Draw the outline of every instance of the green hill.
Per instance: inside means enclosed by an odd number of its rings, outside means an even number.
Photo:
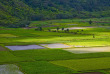
[[[36,20],[45,20],[56,19],[60,19],[77,18],[83,18],[100,17],[106,17],[110,16],[110,0],[0,0],[0,25],[7,26],[19,27],[20,26],[22,27],[29,24],[28,20],[29,21]],[[23,25],[24,24],[26,25]]]

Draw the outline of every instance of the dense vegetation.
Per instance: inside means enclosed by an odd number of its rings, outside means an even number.
[[[103,17],[110,16],[109,11],[110,13],[110,1],[108,0],[0,0],[0,25],[4,26],[13,27],[23,27],[27,25],[29,25],[30,22],[28,21],[37,20],[42,20],[59,19],[76,18],[81,18],[98,17]]]
[[[87,46],[92,47],[97,46],[110,46],[110,31],[109,26],[104,26],[106,27],[91,28],[83,29],[83,32],[82,29],[76,30],[71,30],[67,33],[61,30],[54,32],[50,31],[50,32],[46,29],[48,28],[43,28],[43,31],[37,31],[34,29],[12,28],[0,28],[0,66],[6,64],[14,64],[18,66],[20,71],[21,71],[25,74],[66,74],[74,74],[90,72],[101,72],[105,74],[110,74],[110,59],[110,52],[107,52],[87,53],[80,54],[72,53],[65,50],[69,50],[69,49],[63,50],[63,48],[56,48],[58,49],[50,48],[43,49],[25,50],[19,50],[13,51],[5,47],[5,46],[16,45],[27,45],[36,44],[36,45],[52,43],[62,43],[67,45],[72,46],[70,49],[74,49],[74,46],[80,45],[81,46]],[[81,26],[85,25],[85,24],[81,22],[82,23],[77,24]],[[92,38],[94,37],[90,34],[94,34],[96,38]],[[5,49],[3,52],[1,48]],[[86,26],[90,25],[86,23]],[[77,32],[75,35],[74,32]],[[10,74],[14,74],[16,73],[12,73]],[[67,24],[66,22],[65,26]],[[14,70],[14,69],[15,68],[11,69]],[[58,20],[57,23],[58,25]],[[61,22],[60,24],[62,24]],[[94,24],[93,22],[92,24]],[[94,47],[96,48],[98,47]]]
[[[109,52],[110,46],[110,22],[110,17],[106,17],[102,18],[76,19],[65,19],[55,20],[35,21],[31,21],[29,27],[25,28],[12,28],[0,27],[0,74],[3,74],[2,71],[8,72],[4,67],[6,64],[6,69],[8,69],[13,72],[18,72],[12,65],[18,66],[17,70],[18,69],[25,74],[76,74],[92,72],[100,72],[103,74],[110,74],[110,50]],[[14,51],[9,48],[6,47],[9,46],[19,46],[19,45],[23,46],[30,45],[36,45],[44,47],[46,49],[39,49],[21,50],[14,50]],[[68,48],[61,48],[55,45],[57,44],[56,43],[60,45],[61,44],[68,46],[70,47]],[[52,45],[55,44],[52,49],[46,46],[50,46],[48,44]],[[10,16],[13,18],[17,18],[19,22],[21,19],[16,17]],[[7,73],[10,74],[19,74],[17,73]],[[25,21],[28,21],[24,19],[26,18],[21,18]],[[44,46],[41,44],[47,44]],[[34,28],[29,28],[31,27],[36,27]],[[53,48],[56,46],[57,48]]]

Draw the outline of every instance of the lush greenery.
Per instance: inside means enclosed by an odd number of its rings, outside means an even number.
[[[82,19],[66,19],[54,20],[40,21],[32,21],[29,26],[30,27],[47,27],[47,28],[51,27],[52,30],[52,28],[61,27],[59,28],[65,27],[63,28],[68,27],[75,27],[88,26],[109,26],[110,25],[109,20],[110,22],[110,17],[107,17],[103,18],[96,18]],[[92,24],[89,24],[90,19],[92,22]]]
[[[67,68],[55,65],[52,64],[46,61],[38,61],[34,62],[24,62],[18,63],[18,64],[26,74],[72,74],[73,73],[72,70]]]
[[[109,22],[110,18],[108,16],[107,18],[103,18],[79,19],[66,19],[59,20],[39,21],[32,21],[29,26],[32,27],[39,27],[37,28],[32,28],[32,29],[28,27],[29,28],[10,28],[0,27],[0,63],[1,65],[6,64],[16,64],[23,73],[28,74],[72,74],[76,73],[95,72],[102,72],[106,74],[110,74],[109,63],[110,56],[110,52],[103,52],[91,53],[79,54],[75,54],[59,48],[55,49],[45,48],[47,49],[21,50],[13,51],[5,47],[5,46],[10,45],[27,45],[36,44],[36,45],[52,43],[62,43],[71,46],[70,50],[71,49],[74,49],[74,46],[87,46],[91,47],[106,46],[110,46],[110,29]],[[70,29],[70,27],[74,28],[76,27],[81,28],[83,29]],[[2,51],[1,47],[2,47],[7,50]],[[67,30],[68,28],[68,32]]]
[[[63,43],[71,45],[80,45],[87,46],[87,43],[89,47],[90,46],[105,46],[110,45],[109,43],[110,39],[110,30],[105,28],[93,28],[83,29],[83,31],[81,30],[70,30],[70,32],[68,33],[62,32],[64,33],[58,33],[63,31],[55,32],[48,32],[48,30],[42,31],[37,31],[34,29],[6,29],[0,30],[1,35],[0,36],[0,43],[7,45],[12,45],[21,44],[25,45],[26,44],[31,44],[29,43],[33,44],[48,43]],[[93,33],[95,36],[95,38],[93,38]],[[90,44],[88,44],[89,42]]]
[[[16,62],[25,61],[30,61],[31,60],[32,62],[32,59],[19,57],[14,56],[14,55],[7,51],[0,51],[0,64],[12,63]]]
[[[0,26],[3,25],[1,26],[12,27],[25,27],[29,25],[30,23],[30,21],[41,20],[59,19],[76,18],[82,18],[99,17],[106,17],[110,16],[109,11],[110,13],[110,1],[108,0],[45,0],[47,1],[43,0],[0,0]]]
[[[86,59],[82,59],[74,60],[70,60],[56,61],[51,61],[51,63],[62,66],[67,67],[74,70],[79,71],[92,70],[105,69],[110,68],[109,64],[110,66],[110,57],[106,57],[108,58],[100,58]]]

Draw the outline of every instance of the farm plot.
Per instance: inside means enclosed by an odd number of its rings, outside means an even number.
[[[11,61],[11,63],[15,62],[26,61],[31,61],[29,60],[33,61],[33,59],[31,58],[19,57],[14,56],[14,55],[7,51],[0,51],[0,64],[6,63],[10,63]]]
[[[60,49],[46,49],[44,50],[24,50],[16,51],[12,51],[12,55],[13,54],[18,57],[31,58],[36,59],[34,60],[42,61],[55,60],[68,59],[74,58],[73,55],[74,57],[73,53],[68,52]]]
[[[35,49],[43,49],[45,48],[37,45],[28,45],[26,46],[5,46],[8,48],[12,50],[22,50]]]
[[[109,69],[110,67],[110,57],[105,57],[107,58],[99,58],[85,59],[81,59],[73,60],[69,60],[55,61],[49,61],[52,63],[56,65],[62,66],[72,69],[76,71],[81,71],[94,70],[107,69]]]
[[[65,45],[63,44],[58,43],[54,44],[39,44],[42,46],[49,48],[70,48],[72,46]]]
[[[103,52],[110,52],[110,47],[95,47],[91,48],[80,48],[68,49],[64,49],[64,50],[74,53],[78,54],[83,53],[90,53]]]
[[[38,61],[34,62],[22,62],[17,64],[21,67],[19,68],[23,68],[21,69],[27,74],[72,74],[72,70],[67,68],[55,65],[50,63],[46,61]]]
[[[107,52],[103,53],[105,52],[101,53],[93,53],[79,54],[75,54],[64,50],[58,49],[46,49],[44,50],[23,50],[15,51],[11,51],[11,53],[17,57],[25,58],[32,59],[40,61],[45,61],[58,60],[62,60],[77,59],[82,59],[91,58],[106,57],[110,57],[110,52]]]
[[[104,41],[102,38],[102,41],[96,41],[84,40],[79,41],[75,42],[73,42],[65,43],[65,44],[75,47],[96,47],[100,46],[98,47],[103,46],[110,46],[110,43],[108,39],[108,41]]]
[[[5,65],[0,65],[0,74],[24,74],[19,70],[18,66],[17,66],[13,64],[9,64]]]

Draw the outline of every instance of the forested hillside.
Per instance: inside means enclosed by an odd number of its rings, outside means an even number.
[[[82,18],[99,17],[109,17],[110,15],[110,0],[0,0],[0,25],[7,26],[13,26],[13,27],[17,25],[18,27],[20,26],[22,27],[29,24],[29,21],[36,20],[45,20],[56,19],[60,19],[77,18]],[[24,24],[26,25],[23,25]]]

